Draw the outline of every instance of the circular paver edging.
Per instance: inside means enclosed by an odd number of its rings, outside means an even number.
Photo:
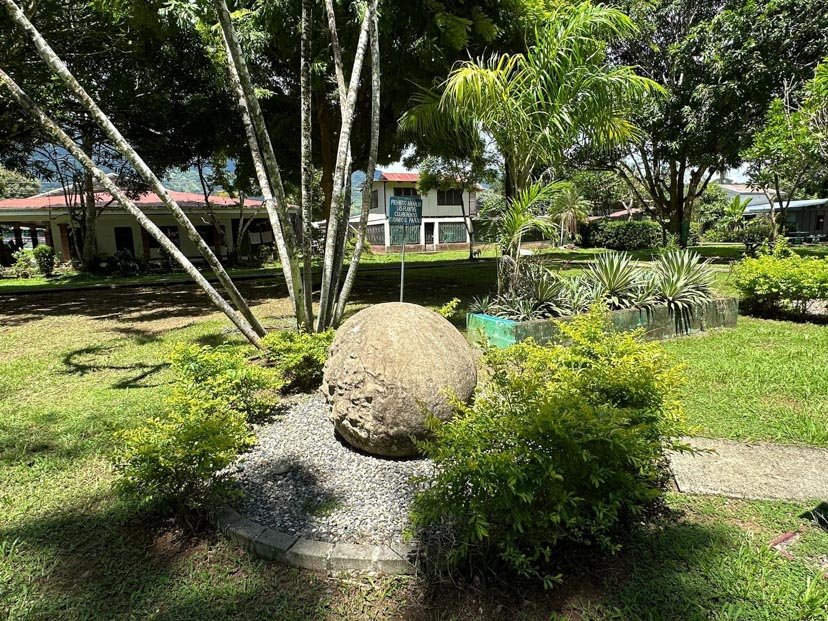
[[[243,516],[229,507],[224,507],[212,514],[212,520],[217,529],[235,543],[262,558],[279,561],[297,567],[319,571],[345,571],[372,572],[382,574],[407,575],[414,574],[417,566],[417,546],[405,544],[376,545],[372,544],[333,543],[303,538],[268,528]]]

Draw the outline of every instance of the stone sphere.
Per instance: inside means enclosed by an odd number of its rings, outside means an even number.
[[[407,303],[383,303],[366,308],[345,321],[336,333],[324,371],[322,390],[331,406],[330,417],[337,431],[352,446],[371,454],[390,457],[412,456],[419,453],[414,440],[424,440],[428,434],[425,423],[429,412],[442,420],[449,420],[455,411],[450,402],[452,395],[462,400],[469,399],[477,383],[476,361],[472,348],[460,332],[442,316],[421,306]]]

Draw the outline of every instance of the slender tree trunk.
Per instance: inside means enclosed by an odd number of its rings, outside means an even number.
[[[149,185],[162,202],[166,206],[218,278],[233,303],[239,310],[259,336],[263,336],[265,331],[234,284],[216,256],[198,233],[193,224],[170,195],[161,182],[71,73],[65,64],[55,53],[13,0],[0,0],[7,10],[11,18],[29,37],[41,57],[54,73],[59,76],[113,143],[115,147]]]
[[[301,156],[302,232],[303,280],[304,327],[308,331],[313,330],[312,281],[312,258],[311,253],[312,231],[312,145],[311,88],[310,79],[311,39],[310,35],[312,8],[312,0],[302,0],[300,66],[301,114]]]
[[[185,271],[207,295],[211,302],[229,318],[249,341],[256,346],[260,347],[259,336],[250,324],[231,307],[177,247],[124,193],[112,180],[95,165],[91,158],[36,105],[2,69],[0,69],[0,82],[9,92],[14,100],[25,110],[63,147],[124,207],[126,211],[135,217],[139,223],[182,267]]]
[[[378,31],[378,0],[373,0],[371,10],[371,55],[372,83],[371,132],[369,152],[365,184],[362,190],[362,201],[360,217],[354,250],[351,261],[335,308],[332,325],[337,326],[341,323],[357,273],[365,241],[368,217],[372,203],[372,184],[378,154],[381,74],[380,69],[380,57]]]
[[[224,0],[214,0],[213,4],[217,13],[228,55],[229,73],[238,96],[240,108],[254,162],[258,160],[256,171],[260,186],[265,197],[265,204],[273,231],[287,287],[293,306],[298,325],[305,324],[302,284],[295,237],[290,221],[280,171],[255,90],[226,4]],[[266,174],[260,169],[262,163]]]
[[[96,229],[97,225],[97,211],[94,188],[94,180],[91,172],[85,171],[83,175],[83,185],[84,199],[83,203],[84,211],[84,225],[82,255],[81,259],[83,271],[90,272],[94,270],[96,261],[97,251]]]
[[[320,309],[317,321],[317,330],[323,330],[330,322],[331,318],[326,311],[330,306],[330,297],[335,294],[332,289],[337,243],[343,200],[342,191],[345,185],[344,180],[350,152],[350,138],[361,71],[368,40],[368,34],[372,16],[373,5],[365,14],[355,54],[347,96],[343,107],[337,155],[337,162],[334,175],[333,192],[327,230],[326,243],[320,294]],[[341,53],[338,49],[338,39],[332,38],[335,58]]]

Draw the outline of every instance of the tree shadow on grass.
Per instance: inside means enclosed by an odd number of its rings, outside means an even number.
[[[720,524],[700,524],[678,521],[633,532],[622,551],[616,557],[602,557],[583,553],[557,563],[555,569],[564,575],[564,583],[547,591],[537,583],[512,578],[503,580],[478,567],[473,574],[457,577],[455,582],[424,579],[406,618],[411,621],[425,621],[440,619],[473,620],[549,619],[554,613],[565,619],[636,619],[698,621],[713,618],[727,610],[739,610],[750,618],[776,613],[773,604],[764,599],[764,589],[761,585],[752,592],[748,590],[754,572],[767,573],[775,588],[789,576],[784,566],[771,565],[760,550],[746,560],[746,567],[741,569],[737,558],[744,543],[737,529]],[[796,619],[780,611],[777,619]]]
[[[98,498],[61,512],[33,517],[21,523],[0,530],[0,541],[17,543],[17,552],[8,560],[16,574],[8,592],[10,611],[19,606],[27,619],[123,619],[151,617],[157,619],[315,619],[326,598],[325,580],[321,577],[259,560],[208,532],[188,536],[169,522],[120,506],[110,500]],[[109,508],[97,510],[99,503]]]
[[[112,387],[117,389],[148,388],[159,386],[159,383],[150,383],[146,381],[170,365],[165,362],[151,364],[136,362],[138,363],[120,365],[116,364],[109,364],[97,361],[96,357],[107,358],[109,354],[116,349],[116,345],[94,345],[65,353],[62,357],[62,362],[65,374],[77,375],[82,377],[92,373],[101,372],[122,372],[129,375],[113,383]]]

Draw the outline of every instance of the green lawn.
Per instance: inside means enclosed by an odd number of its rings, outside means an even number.
[[[676,359],[684,364],[688,381],[683,394],[689,421],[702,435],[745,440],[766,440],[785,443],[803,443],[828,446],[828,345],[828,326],[800,323],[774,321],[740,317],[737,328],[717,331],[708,335],[665,342],[664,346]]]
[[[190,287],[155,288],[0,297],[0,620],[91,619],[278,619],[283,620],[350,619],[602,619],[828,619],[828,581],[822,580],[828,534],[799,516],[810,507],[771,502],[742,502],[671,495],[669,501],[678,516],[658,527],[633,534],[625,550],[616,559],[580,560],[563,586],[550,592],[528,585],[489,581],[451,586],[417,578],[328,577],[260,561],[208,532],[186,537],[173,523],[138,512],[112,495],[113,474],[107,460],[115,432],[156,413],[168,388],[167,350],[178,341],[241,344],[224,333],[228,325]],[[825,385],[817,370],[824,367],[826,329],[744,319],[737,330],[667,344],[676,356],[700,361],[687,372],[693,382],[722,376],[717,364],[750,377],[748,366],[738,367],[738,360],[768,358],[757,370],[765,376],[741,392],[729,381],[718,389],[734,411],[740,411],[743,391],[764,405],[775,394],[782,401],[801,398],[808,387],[825,414]],[[465,300],[494,286],[494,265],[479,264],[410,271],[407,299],[438,307],[455,296]],[[253,281],[241,285],[267,326],[284,327],[291,324],[283,289]],[[397,298],[398,275],[394,270],[363,275],[355,291],[355,306]],[[774,535],[802,528],[801,536],[791,547],[792,561],[766,548]],[[688,389],[688,409],[698,419],[701,396]],[[732,416],[709,416],[721,425]]]

